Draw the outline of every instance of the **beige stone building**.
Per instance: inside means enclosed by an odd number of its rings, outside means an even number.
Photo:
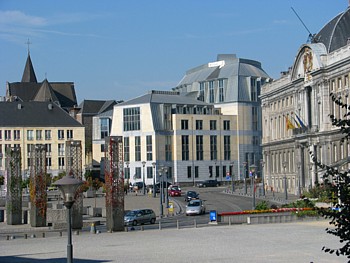
[[[46,158],[47,172],[53,176],[61,172],[65,171],[67,160],[65,160],[65,153],[66,141],[74,140],[81,141],[81,146],[85,145],[85,128],[65,111],[59,106],[51,102],[29,102],[16,101],[12,102],[0,102],[0,175],[4,175],[6,152],[6,148],[16,146],[21,148],[22,165],[21,166],[23,178],[29,177],[29,157],[31,145],[37,144],[41,144],[45,145],[46,151]],[[85,161],[85,150],[82,146],[82,164],[84,169]]]
[[[324,171],[320,170],[312,161],[309,152],[313,152],[320,161],[326,164],[335,166],[341,169],[348,166],[349,141],[340,142],[341,135],[338,128],[332,126],[330,115],[334,115],[338,118],[343,118],[347,108],[338,106],[331,100],[330,93],[334,93],[336,98],[349,105],[350,47],[349,43],[350,35],[350,8],[338,15],[323,27],[320,32],[312,36],[309,43],[302,45],[297,52],[294,64],[287,72],[283,72],[281,78],[271,81],[263,86],[261,94],[262,110],[263,138],[262,144],[263,152],[265,181],[269,187],[275,191],[295,194],[299,194],[321,182]]]

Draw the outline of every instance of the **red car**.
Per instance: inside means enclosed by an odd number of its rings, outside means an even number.
[[[168,190],[168,194],[173,197],[176,196],[181,196],[181,191],[180,187],[176,185],[173,185],[169,187]]]

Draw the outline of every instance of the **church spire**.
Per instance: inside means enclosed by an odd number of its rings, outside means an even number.
[[[29,51],[28,49],[28,55],[23,74],[21,82],[32,82],[37,83],[37,79],[35,73],[30,56]]]

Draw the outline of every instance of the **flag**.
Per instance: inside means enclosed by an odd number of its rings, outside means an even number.
[[[296,128],[293,123],[292,123],[288,117],[284,116],[286,119],[286,126],[287,130],[291,129],[295,129]]]
[[[304,124],[297,114],[295,114],[297,119],[298,119],[298,121],[301,127],[306,128],[305,124]]]
[[[297,127],[297,128],[301,128],[301,127],[300,123],[296,120],[294,116],[290,117],[293,118],[291,119],[295,121],[294,122]]]

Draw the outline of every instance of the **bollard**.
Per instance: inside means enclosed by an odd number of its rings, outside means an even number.
[[[6,238],[6,240],[9,240],[9,235],[7,235]]]
[[[195,218],[194,221],[194,228],[197,228],[197,223]]]
[[[163,229],[162,228],[161,225],[161,221],[159,221],[159,230]]]
[[[144,231],[144,226],[141,226],[141,231]]]
[[[60,231],[59,234],[60,237],[62,237],[62,231]]]
[[[27,234],[24,234],[24,238],[27,239]]]
[[[45,232],[43,232],[42,235],[43,238],[45,238]]]
[[[177,220],[177,229],[180,229],[179,224],[179,220]]]
[[[92,223],[90,229],[90,233],[96,234],[96,230],[95,225],[96,224]]]

